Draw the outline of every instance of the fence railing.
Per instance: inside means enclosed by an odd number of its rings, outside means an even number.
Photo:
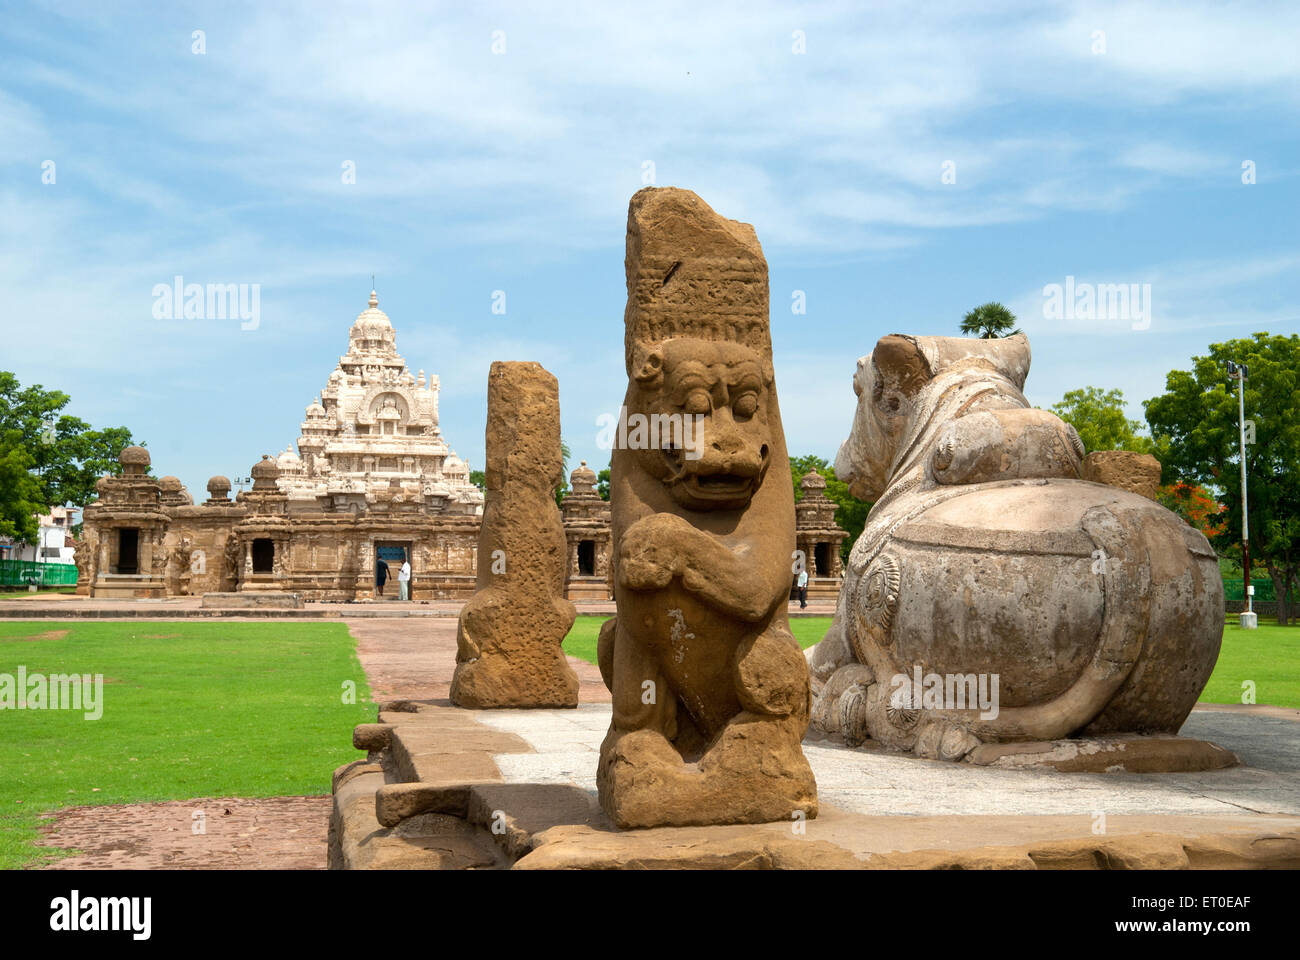
[[[27,586],[33,584],[40,586],[52,586],[73,585],[77,584],[77,567],[73,564],[46,563],[34,561],[0,560],[0,586]]]
[[[1276,600],[1272,578],[1252,578],[1251,582],[1254,586],[1254,600],[1271,602]],[[1232,602],[1240,602],[1244,600],[1243,579],[1225,579],[1223,580],[1225,592],[1225,601]]]

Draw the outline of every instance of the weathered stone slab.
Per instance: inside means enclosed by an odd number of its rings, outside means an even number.
[[[489,834],[460,818],[436,813],[423,813],[403,820],[390,830],[376,819],[376,792],[385,785],[383,773],[367,772],[348,778],[335,792],[329,835],[329,868],[334,869],[394,870],[399,869],[487,869],[507,866],[509,862],[501,853]]]
[[[359,750],[378,751],[385,749],[389,743],[392,726],[386,723],[378,723],[374,724],[360,724],[353,728],[353,747]]]
[[[394,827],[403,820],[417,815],[429,813],[446,814],[466,819],[470,790],[469,785],[459,784],[448,786],[416,782],[386,784],[378,788],[375,797],[376,818],[384,827]]]
[[[393,728],[387,757],[396,778],[401,781],[431,783],[440,785],[500,781],[501,773],[492,758],[494,754],[508,752],[528,752],[532,749],[523,741],[513,735],[482,727],[451,729],[412,724],[405,724]]]
[[[567,543],[562,520],[553,496],[562,479],[558,382],[538,364],[529,362],[493,362],[489,373],[485,474],[486,496],[478,548],[477,591],[461,612],[458,636],[457,665],[450,689],[452,702],[469,708],[577,706],[579,682],[560,645],[574,621],[577,609],[564,596]]]
[[[598,825],[607,830],[611,826],[590,794],[574,786],[559,784],[510,783],[492,784],[482,783],[470,788],[466,815],[469,820],[486,828],[512,860],[517,860],[533,850],[536,835],[558,825]]]
[[[966,761],[975,765],[1020,769],[1038,767],[1054,769],[1063,772],[1105,773],[1111,772],[1152,773],[1194,772],[1223,769],[1238,765],[1238,759],[1232,752],[1208,741],[1179,737],[1135,737],[1105,738],[1043,742],[989,743],[977,747],[966,756]]]
[[[297,593],[265,592],[248,591],[244,592],[224,593],[209,592],[203,595],[201,602],[202,608],[219,609],[253,608],[258,609],[300,609],[304,607],[303,596]]]
[[[1127,490],[1155,501],[1162,471],[1160,463],[1154,456],[1130,451],[1112,450],[1102,450],[1089,452],[1082,463],[1082,479]]]

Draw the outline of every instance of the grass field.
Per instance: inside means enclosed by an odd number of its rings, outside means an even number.
[[[1243,683],[1248,681],[1254,684],[1254,703],[1300,708],[1300,626],[1282,627],[1261,618],[1257,630],[1242,630],[1235,615],[1230,615],[1225,629],[1219,661],[1200,699],[1210,703],[1242,703]]]
[[[103,674],[102,717],[94,721],[73,710],[0,709],[0,868],[17,867],[51,855],[32,847],[41,814],[65,806],[228,796],[251,797],[328,794],[332,769],[360,755],[350,747],[352,726],[376,719],[352,638],[343,624],[251,623],[97,623],[41,621],[0,623],[0,685],[22,665],[28,674],[72,673]],[[352,703],[344,703],[345,682],[356,684]]]
[[[1234,615],[1228,621],[1218,662],[1201,699],[1203,703],[1241,703],[1245,680],[1254,683],[1255,703],[1300,708],[1300,627],[1283,627],[1261,620],[1258,630],[1241,630]],[[564,643],[565,652],[592,663],[596,662],[596,644],[599,628],[606,616],[579,616]],[[804,649],[820,640],[830,625],[831,617],[809,617],[790,619],[791,630]]]
[[[602,623],[610,617],[606,615],[580,615],[576,619],[573,627],[563,642],[563,648],[567,654],[592,663],[596,663],[596,652],[599,629]],[[804,649],[821,640],[831,622],[832,617],[791,618],[790,625],[796,639]]]
[[[53,594],[64,594],[71,595],[75,594],[76,586],[45,587],[33,592],[24,587],[2,586],[0,590],[0,599],[31,599],[35,600]]]

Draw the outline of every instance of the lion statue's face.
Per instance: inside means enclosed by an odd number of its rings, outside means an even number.
[[[639,351],[632,381],[638,386],[628,405],[629,422],[638,412],[648,419],[648,443],[630,442],[643,469],[663,482],[676,502],[691,510],[733,510],[746,508],[762,483],[771,457],[770,411],[773,395],[771,376],[757,352],[738,344],[679,338]]]

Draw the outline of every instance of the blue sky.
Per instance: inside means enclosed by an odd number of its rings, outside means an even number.
[[[495,359],[536,359],[559,377],[564,434],[576,458],[604,467],[596,419],[621,401],[626,207],[651,162],[656,184],[690,187],[722,214],[754,224],[769,261],[777,383],[791,452],[832,456],[852,421],[854,361],[886,333],[953,334],[965,310],[996,298],[1015,310],[1035,352],[1026,394],[1041,406],[1082,385],[1123,388],[1132,413],[1207,344],[1257,331],[1300,331],[1300,110],[1300,7],[1262,4],[744,4],[415,4],[411,3],[7,4],[0,31],[0,368],[72,395],[70,411],[100,426],[125,424],[151,447],[155,474],[178,474],[198,500],[210,474],[236,475],[297,439],[304,408],[324,385],[369,294],[371,273],[410,367],[440,375],[442,431],[460,455],[482,466],[487,367]],[[256,331],[229,320],[155,320],[152,289],[179,274],[188,282],[260,284],[262,317]],[[1057,320],[1044,316],[1044,285],[1078,283],[1151,284],[1150,328],[1121,319]],[[790,312],[794,290],[805,291],[807,314]],[[506,292],[506,315],[491,313],[494,290]]]

